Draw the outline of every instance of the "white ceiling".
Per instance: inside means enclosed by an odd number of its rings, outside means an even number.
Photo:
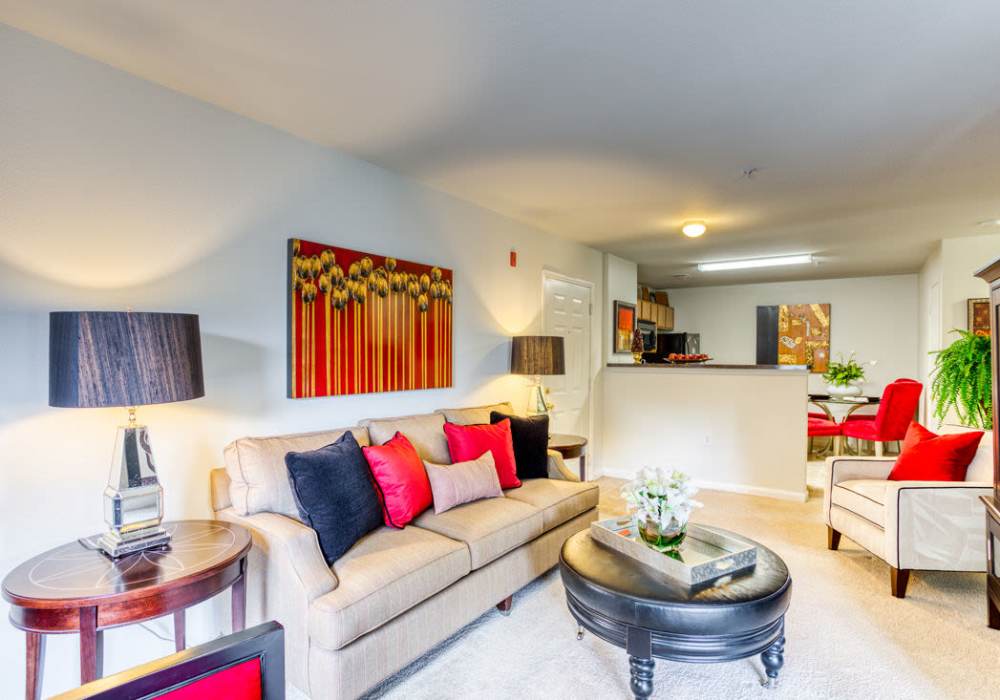
[[[916,271],[938,238],[1000,232],[975,222],[1000,217],[1000,9],[997,1],[735,0],[467,0],[279,2],[272,0],[0,0],[0,21],[164,85],[322,144],[333,146],[552,233],[578,240],[640,262],[640,279],[653,285],[676,286]],[[814,267],[698,274],[695,262],[812,251],[821,261]],[[698,241],[684,238],[676,229],[688,218],[706,219],[710,231]]]

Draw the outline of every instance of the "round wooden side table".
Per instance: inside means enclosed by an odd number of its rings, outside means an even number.
[[[568,459],[579,458],[580,481],[586,481],[586,448],[588,441],[586,437],[566,434],[550,434],[548,448],[559,452],[564,459]]]
[[[232,615],[234,632],[242,630],[245,624],[245,576],[247,555],[251,547],[251,536],[245,528],[221,521],[194,520],[163,523],[172,536],[167,548],[136,553],[114,560],[76,541],[42,553],[17,567],[3,580],[2,595],[10,604],[10,622],[27,633],[26,697],[30,700],[40,697],[44,658],[45,634],[80,633],[81,684],[102,677],[103,629],[140,622],[172,613],[174,617],[175,645],[178,651],[185,648],[185,609],[232,586]]]

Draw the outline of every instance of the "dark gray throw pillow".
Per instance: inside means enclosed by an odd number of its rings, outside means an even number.
[[[331,565],[362,537],[382,525],[382,511],[374,486],[369,466],[353,434],[348,430],[334,443],[313,451],[286,453],[285,460],[293,493],[302,521],[317,532],[320,546],[327,563]]]
[[[545,414],[528,417],[521,417],[491,410],[490,419],[492,425],[506,419],[510,419],[517,477],[521,479],[544,478],[548,477],[547,454],[548,444],[549,416]]]

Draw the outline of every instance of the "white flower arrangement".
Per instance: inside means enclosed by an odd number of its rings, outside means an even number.
[[[648,522],[655,523],[664,531],[685,526],[694,508],[703,507],[701,503],[692,498],[699,490],[690,483],[689,476],[676,470],[668,473],[661,469],[644,468],[633,481],[626,483],[619,491],[639,523]]]

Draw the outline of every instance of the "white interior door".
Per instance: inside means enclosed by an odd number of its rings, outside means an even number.
[[[566,375],[542,378],[550,392],[549,399],[554,405],[550,418],[550,431],[554,433],[568,433],[589,437],[589,430],[592,288],[588,285],[556,277],[544,276],[544,314],[543,325],[545,334],[564,336]]]

